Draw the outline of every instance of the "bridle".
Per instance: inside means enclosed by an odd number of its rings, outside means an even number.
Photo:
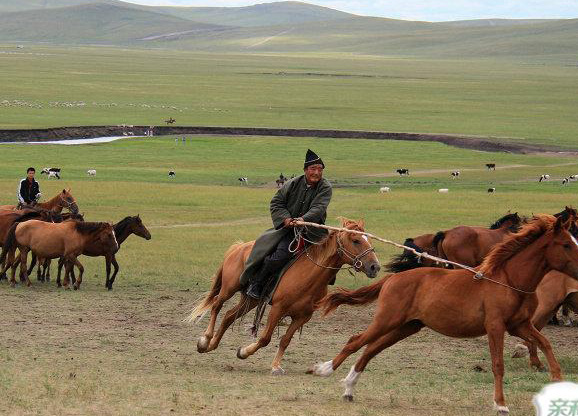
[[[336,237],[338,247],[337,251],[340,255],[344,256],[352,261],[353,268],[357,271],[360,271],[363,266],[363,263],[361,259],[370,253],[375,251],[374,247],[371,246],[358,255],[355,255],[347,250],[344,246],[340,238],[339,239],[339,232]]]
[[[68,202],[62,195],[59,195],[60,202],[61,202],[60,206],[63,208],[66,208],[70,210],[70,207],[76,204],[76,200],[73,198],[72,197],[72,202]]]

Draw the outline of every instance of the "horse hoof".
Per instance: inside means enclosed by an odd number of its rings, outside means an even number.
[[[318,363],[313,365],[307,372],[307,374],[311,374],[319,376],[326,377],[330,376],[333,372],[333,364],[332,360],[322,363]]]
[[[203,336],[199,338],[197,344],[197,350],[199,353],[203,353],[207,351],[208,346],[209,342],[207,337],[205,336]]]
[[[495,403],[494,402],[494,407],[497,412],[497,415],[500,416],[505,416],[509,415],[509,411],[508,407],[504,406],[500,406]]]
[[[271,372],[271,375],[276,376],[280,376],[285,374],[285,370],[284,370],[280,367],[276,367],[278,368],[273,368]]]
[[[242,359],[246,359],[247,357],[242,354],[242,347],[239,347],[237,350],[237,358]]]
[[[77,285],[73,285],[73,289],[76,290],[80,289],[79,288]]]
[[[348,394],[344,395],[343,396],[343,400],[347,402],[353,402],[353,400],[354,400],[352,395],[346,395]]]

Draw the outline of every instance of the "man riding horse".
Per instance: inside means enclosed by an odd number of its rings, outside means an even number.
[[[29,167],[27,170],[27,177],[21,180],[19,186],[17,196],[19,209],[26,207],[31,207],[35,205],[41,197],[40,188],[38,182],[34,179],[35,175],[35,168]]]
[[[277,192],[270,202],[270,210],[274,228],[265,231],[257,240],[245,264],[245,268],[240,278],[242,285],[249,284],[246,294],[255,299],[259,299],[264,295],[263,291],[269,280],[283,269],[286,264],[290,261],[299,243],[293,230],[296,221],[305,221],[324,224],[326,217],[326,213],[332,194],[331,184],[323,176],[324,164],[321,158],[308,148],[304,165],[304,174],[288,181]],[[316,229],[306,231],[302,236],[308,241],[318,241],[326,235],[326,230]]]

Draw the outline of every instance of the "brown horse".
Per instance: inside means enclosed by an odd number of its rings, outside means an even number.
[[[45,202],[40,202],[33,206],[34,209],[41,209],[60,213],[64,208],[69,209],[72,213],[76,214],[79,210],[76,201],[70,192],[70,188],[69,190],[63,189],[63,191],[55,196],[51,199]],[[0,205],[0,210],[11,210],[13,211],[17,209],[17,205]]]
[[[407,239],[404,245],[411,247],[420,252],[425,252],[434,256],[473,267],[480,265],[493,246],[512,233],[517,231],[524,220],[516,213],[509,213],[496,221],[488,228],[472,226],[459,226],[446,231],[440,231],[435,234],[427,234],[411,239]],[[386,265],[386,270],[395,273],[420,267],[429,267],[444,266],[429,259],[419,258],[412,252],[405,250],[402,254],[395,257]]]
[[[362,270],[370,278],[375,277],[380,268],[377,258],[369,241],[361,236],[343,231],[330,232],[326,239],[316,245],[308,247],[285,272],[271,298],[271,308],[264,331],[256,342],[237,351],[237,358],[245,359],[261,348],[268,345],[272,335],[280,320],[287,316],[291,317],[291,323],[281,340],[277,354],[272,364],[272,374],[283,374],[284,370],[280,366],[283,355],[295,332],[311,319],[314,309],[314,304],[326,295],[327,287],[344,264],[354,265],[356,270]],[[198,352],[203,353],[216,349],[227,328],[238,318],[244,315],[256,306],[259,302],[243,294],[239,303],[227,312],[216,334],[214,332],[217,317],[225,301],[242,289],[239,279],[254,243],[253,241],[231,246],[225,254],[225,258],[214,279],[211,291],[190,315],[189,321],[196,320],[211,308],[211,316],[209,324],[203,336],[199,338],[197,345]],[[351,230],[363,231],[364,222],[342,219],[342,226]]]
[[[15,285],[15,276],[16,264],[14,257],[16,249],[20,249],[20,281],[26,281],[28,286],[32,285],[27,274],[27,255],[30,250],[39,257],[49,259],[64,257],[66,262],[66,270],[63,287],[67,288],[72,267],[76,265],[80,270],[80,274],[74,285],[74,289],[79,289],[84,269],[77,258],[89,244],[99,244],[114,251],[119,250],[112,225],[108,223],[97,223],[74,221],[67,221],[60,223],[51,223],[35,220],[31,220],[14,224],[7,235],[0,259],[0,264],[8,258],[6,265],[12,268],[11,285]]]
[[[561,369],[553,353],[550,343],[532,324],[532,319],[538,303],[535,291],[545,274],[551,270],[558,270],[578,279],[578,241],[567,231],[575,217],[566,220],[548,215],[539,215],[502,243],[497,245],[479,268],[475,277],[469,270],[452,270],[437,268],[420,268],[391,275],[370,286],[353,291],[342,289],[327,296],[319,305],[327,314],[342,304],[353,304],[362,305],[378,299],[376,311],[373,321],[365,332],[352,337],[340,353],[331,361],[315,365],[310,371],[317,375],[328,376],[341,365],[346,358],[367,344],[366,349],[346,377],[344,399],[353,400],[353,389],[368,362],[381,351],[416,333],[426,326],[444,335],[461,338],[488,335],[494,378],[494,399],[499,414],[508,414],[503,391],[503,377],[504,373],[503,348],[505,331],[523,339],[537,343],[548,360],[552,381],[562,380]]]
[[[538,300],[538,305],[533,317],[532,322],[538,330],[543,329],[556,312],[561,303],[578,314],[578,281],[563,273],[556,271],[549,271],[544,277],[537,289],[536,293]],[[530,362],[531,366],[542,371],[544,367],[538,357],[536,346],[525,341],[523,344],[517,344],[512,358],[519,358],[527,355],[528,351],[530,352]]]
[[[81,254],[92,257],[97,257],[104,256],[106,263],[106,278],[105,287],[109,290],[111,290],[117,274],[119,270],[119,266],[116,260],[116,253],[120,248],[121,244],[132,234],[136,235],[147,240],[151,240],[151,234],[142,222],[140,215],[135,216],[128,216],[113,226],[118,244],[118,249],[113,251],[111,246],[102,246],[97,242],[93,242],[87,245]],[[61,287],[61,271],[64,264],[64,258],[60,258],[58,265],[58,270],[57,285]],[[111,265],[115,268],[112,277],[110,277]]]

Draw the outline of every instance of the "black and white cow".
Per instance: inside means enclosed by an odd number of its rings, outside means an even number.
[[[242,184],[248,185],[248,178],[246,177],[239,177],[238,179],[241,183]]]
[[[172,170],[168,172],[168,176],[171,178],[174,178],[176,176],[175,171],[172,171]]]
[[[404,168],[401,168],[396,170],[396,172],[401,176],[405,175],[410,176],[409,169]]]
[[[460,175],[460,171],[454,171],[452,172],[451,173],[452,179],[455,179],[459,177]]]
[[[496,170],[496,164],[494,163],[487,163],[486,166],[488,170]]]
[[[58,179],[61,179],[60,172],[61,172],[61,168],[53,168],[55,167],[48,168],[46,167],[42,169],[41,174],[46,174],[48,178],[54,177]]]
[[[562,181],[562,185],[567,185],[569,183],[570,179],[571,178],[564,178]]]
[[[539,178],[539,182],[545,181],[550,179],[550,175],[548,174],[544,174]]]
[[[487,192],[490,193],[495,193],[496,189],[495,187],[491,187],[493,188],[488,188]]]

